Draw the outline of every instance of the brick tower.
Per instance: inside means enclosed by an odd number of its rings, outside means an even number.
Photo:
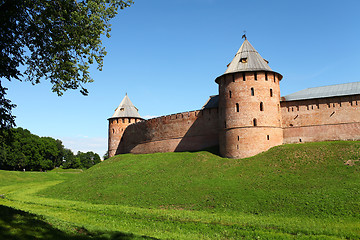
[[[117,154],[118,147],[121,140],[123,134],[128,125],[144,120],[140,116],[136,107],[132,103],[129,98],[126,93],[126,95],[120,104],[116,109],[112,117],[108,119],[109,121],[108,144],[108,150],[109,158]]]
[[[225,73],[214,80],[219,84],[219,139],[220,154],[225,157],[232,158],[243,158],[252,156],[267,150],[272,147],[283,143],[283,134],[281,126],[280,97],[280,89],[279,82],[282,78],[282,75],[273,71],[268,65],[268,61],[262,58],[245,37],[245,40],[225,72]]]

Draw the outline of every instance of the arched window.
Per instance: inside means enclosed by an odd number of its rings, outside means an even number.
[[[263,102],[260,102],[260,111],[264,111],[264,109]]]
[[[254,96],[254,88],[251,88],[251,96]]]
[[[270,89],[270,97],[273,97],[273,91],[274,90]]]
[[[255,117],[253,120],[253,126],[257,126],[257,119]]]
[[[239,112],[239,103],[236,103],[236,112]]]

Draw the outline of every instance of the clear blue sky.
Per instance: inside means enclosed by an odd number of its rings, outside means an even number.
[[[214,80],[226,70],[226,65],[231,61],[242,42],[243,30],[247,31],[248,40],[269,63],[270,67],[284,76],[281,82],[281,94],[286,95],[310,87],[360,81],[360,0],[304,0],[300,1],[276,0],[135,0],[135,4],[129,8],[120,11],[118,15],[112,22],[112,37],[103,41],[108,53],[105,59],[103,72],[92,71],[95,82],[87,85],[90,93],[88,97],[84,97],[77,91],[68,91],[60,98],[50,91],[51,87],[46,81],[34,86],[27,82],[2,82],[9,88],[8,97],[18,106],[13,112],[16,116],[17,126],[29,129],[34,134],[61,139],[66,147],[76,151],[93,151],[103,155],[107,149],[107,121],[123,98],[126,92],[142,116],[149,117],[200,109],[210,95],[217,94],[218,88]]]

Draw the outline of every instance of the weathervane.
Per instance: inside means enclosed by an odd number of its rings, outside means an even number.
[[[242,37],[243,39],[247,40],[246,33],[246,31],[244,31],[244,33]]]

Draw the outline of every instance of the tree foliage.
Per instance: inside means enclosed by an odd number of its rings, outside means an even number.
[[[71,150],[65,148],[60,140],[57,140],[50,137],[42,137],[32,134],[28,130],[20,128],[13,128],[0,135],[0,169],[5,170],[21,170],[33,171],[50,170],[56,167],[71,168],[88,168],[100,162],[100,158],[98,154],[91,152],[83,153],[79,151],[75,157]]]
[[[0,0],[0,80],[5,79],[10,80],[15,79],[29,81],[33,84],[37,84],[44,80],[50,81],[52,85],[52,91],[61,96],[67,89],[79,89],[82,94],[87,95],[88,91],[83,85],[93,81],[89,72],[90,65],[96,63],[99,70],[103,68],[103,60],[106,53],[101,40],[102,35],[110,36],[111,27],[110,20],[115,17],[119,10],[129,6],[133,3],[132,0],[13,0]],[[13,126],[14,122],[10,110],[15,106],[3,100],[7,90],[0,83],[1,127]],[[22,73],[21,66],[25,66],[26,70]]]

